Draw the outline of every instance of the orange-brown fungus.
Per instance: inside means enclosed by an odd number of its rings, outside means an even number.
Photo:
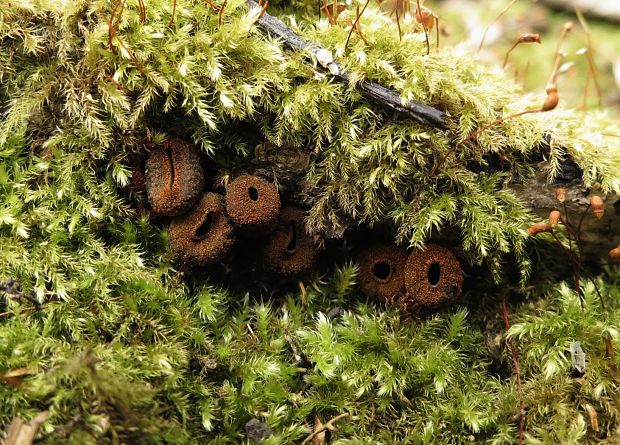
[[[270,271],[282,276],[294,276],[310,270],[314,264],[318,251],[312,238],[308,236],[305,230],[304,210],[296,207],[285,207],[280,213],[276,229],[266,241],[263,258],[265,267]]]
[[[179,139],[169,139],[150,153],[146,163],[146,182],[148,199],[153,212],[160,215],[171,216],[179,215],[188,211],[201,195],[204,184],[204,173],[200,163],[199,151],[195,146]]]
[[[259,177],[248,175],[242,175],[230,183],[226,188],[226,208],[229,216],[237,228],[245,235],[258,237],[267,233],[273,229],[276,224],[281,205],[278,190],[274,185]]]
[[[235,242],[232,224],[226,216],[223,196],[215,193],[205,193],[189,213],[173,218],[169,230],[170,245],[174,252],[183,262],[194,265],[203,266],[219,262],[229,253]]]
[[[422,250],[412,252],[407,259],[404,275],[407,300],[400,302],[404,309],[409,312],[419,307],[432,307],[455,298],[460,294],[464,278],[462,269],[458,259],[450,250],[441,246],[430,244]]]
[[[371,298],[375,298],[386,303],[392,304],[404,294],[404,270],[407,257],[405,252],[394,245],[384,244],[379,244],[366,249],[358,255],[359,273],[359,281],[360,289],[364,295]]]

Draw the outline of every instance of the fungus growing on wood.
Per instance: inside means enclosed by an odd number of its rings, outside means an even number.
[[[226,216],[223,196],[210,192],[204,194],[190,212],[174,218],[171,223],[169,230],[170,245],[174,252],[183,262],[198,266],[203,266],[219,262],[229,253],[233,246],[235,241],[232,224]]]
[[[154,213],[166,216],[175,216],[187,212],[202,194],[204,183],[204,173],[200,163],[200,158],[198,150],[195,146],[182,140],[174,138],[166,140],[162,145],[155,148],[149,155],[146,162],[146,183],[148,200]]]
[[[390,304],[404,294],[404,270],[407,257],[406,253],[401,249],[393,245],[387,244],[378,244],[367,248],[358,255],[359,273],[359,283],[361,292],[368,297],[377,299]]]
[[[461,293],[464,276],[459,261],[453,253],[448,249],[439,245],[429,244],[422,250],[412,252],[407,259],[404,274],[406,293],[406,299],[398,303],[407,313],[419,307],[433,307],[455,298]]]
[[[277,222],[281,205],[280,198],[277,188],[271,183],[257,176],[242,175],[230,183],[226,188],[226,206],[227,214],[235,225],[244,235],[256,237],[264,235],[274,228]]]
[[[276,229],[266,241],[263,258],[266,269],[282,276],[294,276],[310,270],[314,264],[319,250],[315,245],[313,239],[306,234],[304,221],[305,211],[300,208],[291,206],[283,208],[279,216]]]

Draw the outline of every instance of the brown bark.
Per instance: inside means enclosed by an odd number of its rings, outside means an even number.
[[[588,189],[581,180],[581,171],[577,168],[572,167],[565,169],[558,179],[552,184],[548,184],[546,172],[547,163],[543,161],[536,166],[536,176],[521,184],[510,184],[509,188],[538,215],[542,218],[547,218],[552,210],[560,210],[564,219],[565,217],[564,207],[555,197],[554,189],[558,187],[564,187],[568,190],[565,203],[569,221],[576,227],[586,211],[581,228],[581,236],[584,258],[588,261],[595,261],[607,256],[608,251],[620,243],[620,197],[613,194],[605,194]],[[605,205],[605,212],[602,218],[596,218],[588,207],[591,195],[597,195],[602,197]]]

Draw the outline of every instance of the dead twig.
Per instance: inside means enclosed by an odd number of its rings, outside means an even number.
[[[20,285],[14,278],[10,278],[4,282],[0,283],[0,291],[5,292],[9,298],[19,301],[24,300],[33,304],[36,309],[40,309],[42,305],[37,299],[27,293],[20,290]]]
[[[403,103],[402,97],[396,92],[373,82],[365,81],[357,84],[361,94],[370,100],[380,104],[389,109],[412,119],[421,124],[444,130],[448,129],[445,119],[445,114],[441,111],[427,105],[414,101]],[[339,64],[331,59],[331,53],[326,49],[299,36],[278,19],[265,12],[257,19],[257,24],[272,36],[279,39],[289,48],[299,51],[308,51],[318,60],[322,61],[321,65],[340,81],[348,85],[350,81],[350,76]],[[252,8],[261,7],[254,0],[246,0],[247,5]],[[326,61],[326,54],[329,56]]]
[[[307,445],[311,441],[318,435],[322,433],[327,430],[334,430],[334,425],[337,421],[350,416],[348,413],[343,413],[327,421],[323,426],[316,430],[305,438],[301,445]]]

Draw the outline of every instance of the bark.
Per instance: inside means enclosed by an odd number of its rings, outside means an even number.
[[[509,188],[538,215],[542,218],[547,218],[551,210],[561,210],[563,217],[565,212],[562,204],[556,200],[554,191],[556,187],[563,187],[567,188],[566,209],[569,221],[577,227],[583,215],[583,220],[580,233],[583,249],[583,254],[586,261],[596,261],[606,257],[609,251],[620,243],[620,197],[613,194],[606,195],[589,189],[582,183],[581,176],[582,172],[570,161],[565,164],[563,171],[553,184],[549,184],[546,178],[546,161],[541,161],[536,167],[536,176],[521,184],[510,184]],[[605,214],[601,219],[596,218],[588,208],[590,198],[595,193],[603,198],[605,205]]]

